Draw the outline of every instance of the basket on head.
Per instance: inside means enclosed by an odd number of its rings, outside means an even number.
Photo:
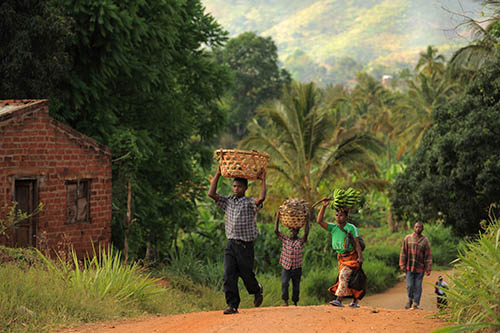
[[[283,226],[290,228],[300,228],[304,226],[307,222],[308,217],[308,213],[307,204],[305,200],[296,198],[287,198],[279,208],[280,218]]]
[[[251,180],[257,179],[262,169],[266,169],[269,161],[269,155],[266,153],[262,153],[254,150],[250,151],[231,149],[217,149],[214,154],[218,160],[221,167],[221,175],[228,178],[245,178]]]

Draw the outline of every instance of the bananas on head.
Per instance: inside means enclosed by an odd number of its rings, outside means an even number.
[[[336,210],[342,208],[351,208],[358,203],[360,195],[360,192],[352,188],[349,188],[345,190],[341,189],[335,189],[333,193],[333,205]]]

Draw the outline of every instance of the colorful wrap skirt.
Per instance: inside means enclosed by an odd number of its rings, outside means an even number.
[[[360,265],[357,261],[358,257],[356,250],[343,254],[337,254],[338,262],[338,276],[335,284],[328,289],[332,293],[336,296],[341,297],[352,297],[356,299],[361,299],[364,297],[366,290],[366,277]]]

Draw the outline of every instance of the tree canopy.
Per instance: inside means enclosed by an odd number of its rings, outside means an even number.
[[[404,173],[399,176],[394,185],[393,208],[399,219],[431,221],[441,219],[446,223],[453,226],[460,234],[469,234],[477,231],[482,220],[487,218],[490,204],[500,202],[500,54],[497,54],[495,60],[478,73],[475,81],[469,85],[464,97],[454,99],[436,109],[433,115],[435,125],[429,129],[416,153]]]
[[[252,32],[246,32],[229,40],[225,46],[214,51],[218,62],[230,68],[233,80],[228,99],[229,119],[230,132],[234,135],[236,140],[241,139],[246,132],[247,123],[253,117],[258,106],[267,100],[280,98],[283,85],[289,86],[291,79],[290,75],[286,70],[279,68],[277,48],[273,40],[269,37],[261,37]]]
[[[2,97],[49,98],[51,115],[112,148],[114,156],[113,165],[113,242],[121,248],[124,229],[123,221],[127,210],[128,183],[132,192],[131,254],[154,251],[158,254],[164,253],[175,244],[177,234],[181,229],[190,230],[194,226],[196,214],[194,200],[200,193],[201,176],[199,166],[207,166],[211,161],[210,144],[224,125],[224,115],[218,104],[218,98],[223,95],[229,81],[228,71],[216,63],[209,50],[226,42],[226,34],[214,19],[206,13],[199,0],[147,1],[130,0],[116,1],[78,0],[7,1],[1,4],[4,14],[9,13],[0,22],[2,43],[11,48],[2,48],[0,69],[2,74]]]
[[[0,3],[0,11],[2,15],[0,22],[0,99],[49,98],[64,94],[65,84],[69,77],[69,72],[72,66],[72,58],[67,48],[74,42],[73,20],[69,17],[65,16],[61,8],[51,5],[46,1],[29,1],[5,0]]]

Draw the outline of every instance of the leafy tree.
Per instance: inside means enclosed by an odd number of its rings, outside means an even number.
[[[336,61],[331,64],[326,74],[325,82],[332,84],[343,84],[351,80],[355,79],[357,73],[363,69],[363,66],[350,57],[342,57]]]
[[[51,102],[55,102],[52,97],[63,94],[67,83],[73,59],[67,48],[73,41],[74,36],[73,29],[73,21],[62,13],[61,8],[50,5],[50,1],[29,1],[5,0],[0,3],[0,11],[2,15],[0,22],[0,99],[25,98],[51,98]]]
[[[323,81],[323,77],[327,72],[326,68],[317,64],[311,56],[307,53],[301,50],[296,50],[285,59],[285,67],[291,72],[293,79],[302,82],[309,82],[313,81],[319,84]]]
[[[233,75],[233,83],[231,91],[229,123],[231,132],[236,135],[236,139],[240,139],[245,134],[247,123],[254,115],[256,108],[262,103],[267,100],[279,98],[281,95],[283,85],[289,85],[291,80],[290,75],[286,70],[279,68],[278,59],[277,48],[273,40],[269,37],[262,37],[257,35],[253,32],[245,32],[235,38],[229,40],[224,48],[220,48],[215,51],[218,62],[229,67]]]
[[[369,182],[363,175],[377,175],[377,168],[372,153],[380,151],[380,144],[374,137],[364,132],[360,127],[353,126],[333,112],[322,103],[321,91],[311,83],[307,84],[293,83],[291,88],[286,90],[280,101],[276,101],[268,104],[259,109],[258,113],[259,119],[254,119],[249,126],[249,135],[240,143],[244,147],[250,147],[263,150],[270,154],[270,176],[276,177],[291,186],[290,192],[303,198],[311,204],[320,197],[320,184],[329,178],[340,179],[357,187],[364,188],[376,182]],[[282,199],[286,194],[280,193]]]
[[[115,155],[113,166],[114,186],[112,231],[114,244],[122,248],[129,240],[131,256],[150,254],[162,255],[174,248],[179,230],[192,230],[196,220],[195,198],[200,195],[202,180],[199,169],[211,163],[211,151],[209,147],[224,124],[224,115],[217,103],[229,81],[227,70],[218,65],[207,49],[220,46],[226,41],[226,34],[210,15],[205,14],[200,0],[147,1],[131,0],[116,1],[80,0],[34,1],[5,1],[0,4],[4,18],[0,21],[2,47],[0,51],[0,73],[5,74],[0,85],[9,88],[7,97],[49,97],[51,102],[51,114],[74,128],[110,146]]]
[[[426,134],[421,145],[405,171],[397,179],[394,186],[393,207],[399,219],[431,221],[441,219],[461,234],[471,234],[479,229],[480,221],[488,217],[488,208],[491,203],[500,201],[500,87],[500,54],[494,61],[484,68],[467,88],[467,92],[463,97],[454,99],[433,111],[434,125]]]

